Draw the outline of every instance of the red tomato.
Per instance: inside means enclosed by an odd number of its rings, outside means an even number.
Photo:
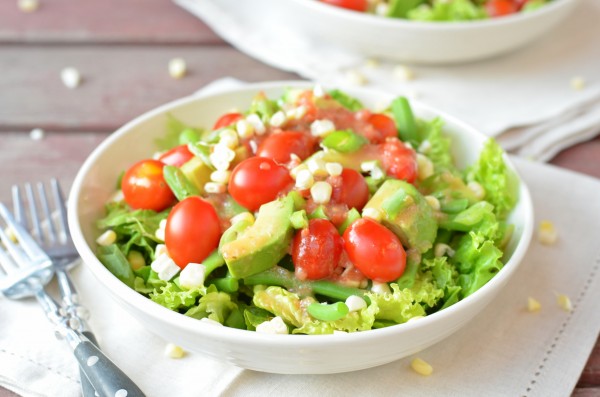
[[[303,160],[312,154],[315,141],[313,137],[305,133],[296,131],[282,131],[268,136],[260,145],[256,153],[257,156],[270,158],[279,163],[284,164],[290,162],[290,156],[293,152]]]
[[[311,219],[308,227],[298,231],[294,237],[292,245],[292,257],[295,269],[296,278],[300,280],[316,280],[330,277],[333,273],[339,262],[343,247],[342,239],[334,225],[326,219]]]
[[[395,123],[391,118],[383,114],[371,114],[367,120],[381,135],[379,142],[383,142],[387,137],[398,137],[398,132]]]
[[[321,0],[325,3],[336,6],[362,12],[366,11],[368,5],[367,0]]]
[[[129,206],[135,209],[148,209],[156,211],[162,211],[171,205],[174,201],[175,197],[164,179],[163,172],[163,168],[165,164],[157,160],[148,159],[140,161],[127,170],[122,179],[121,186],[125,200]]]
[[[213,127],[213,130],[216,130],[220,128],[226,127],[236,122],[242,118],[244,117],[241,113],[233,112],[231,113],[227,113],[221,116],[216,122]]]
[[[396,280],[403,274],[406,264],[406,254],[398,237],[391,231],[384,226],[368,218],[363,218],[356,221],[349,226],[344,233],[344,246],[350,260],[366,277],[378,282],[390,282]]]
[[[518,11],[518,7],[514,2],[510,0],[490,0],[484,4],[487,13],[491,17],[498,17],[512,14]]]
[[[158,159],[160,161],[167,165],[171,165],[179,167],[194,157],[192,153],[188,149],[187,145],[180,145],[162,154]]]
[[[417,171],[417,165],[415,152],[411,149],[407,147],[398,139],[388,138],[384,143],[379,146],[382,163],[387,174],[396,178],[412,183],[416,179]]]
[[[211,204],[199,197],[193,196],[183,200],[173,207],[167,219],[165,231],[165,243],[169,255],[182,270],[188,263],[201,263],[211,252],[217,248],[221,234],[220,222],[217,213]]]
[[[356,208],[357,210],[361,210],[367,202],[369,197],[369,192],[367,184],[363,176],[353,169],[345,168],[341,175],[342,180],[340,187],[334,187],[332,194],[332,201],[346,204],[350,208]]]
[[[269,158],[257,157],[251,157],[241,162],[233,169],[228,186],[229,192],[231,195],[239,204],[252,211],[258,210],[261,205],[276,199],[279,193],[287,188],[294,183],[287,168],[278,164]]]

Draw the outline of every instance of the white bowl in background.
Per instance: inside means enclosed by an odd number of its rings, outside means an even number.
[[[577,0],[554,0],[534,11],[484,20],[457,22],[425,22],[383,17],[344,9],[314,0],[288,0],[288,7],[281,8],[289,15],[293,15],[287,24],[301,34],[323,43],[353,51],[366,57],[378,57],[393,60],[426,64],[449,64],[480,60],[512,51],[536,40],[558,25],[575,7]]]
[[[72,187],[68,207],[70,229],[76,246],[85,263],[102,287],[97,292],[99,296],[109,296],[153,333],[188,350],[253,370],[285,374],[334,373],[363,369],[391,362],[415,353],[440,341],[465,325],[487,305],[500,292],[517,268],[527,249],[532,232],[533,216],[531,200],[526,186],[520,181],[520,199],[508,220],[515,225],[515,230],[506,252],[507,263],[496,276],[479,290],[450,307],[416,321],[381,329],[340,335],[269,335],[208,324],[172,311],[155,303],[134,291],[109,272],[95,256],[95,239],[100,233],[95,226],[96,221],[104,215],[104,204],[114,192],[115,182],[122,171],[140,159],[148,158],[155,152],[154,139],[164,135],[168,112],[189,125],[211,126],[217,117],[235,107],[245,110],[255,94],[262,90],[270,97],[280,96],[284,87],[311,87],[308,82],[273,82],[250,84],[218,93],[184,98],[150,111],[125,125],[100,144],[88,158],[78,173]],[[460,167],[476,160],[486,137],[473,128],[450,116],[418,103],[412,103],[417,117],[429,119],[440,115],[445,121],[445,131],[452,139],[452,149]],[[361,100],[369,108],[386,100],[392,100],[392,96],[373,91],[353,89],[347,91]]]

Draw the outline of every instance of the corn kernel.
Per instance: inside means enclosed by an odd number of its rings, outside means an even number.
[[[138,251],[134,250],[130,250],[127,256],[127,259],[130,265],[133,270],[137,270],[146,265],[145,259],[144,258],[142,254]]]
[[[239,145],[239,139],[237,134],[235,130],[229,129],[224,129],[220,134],[219,140],[219,144],[223,145],[231,149],[236,149]]]
[[[328,203],[330,200],[332,192],[332,187],[329,183],[322,181],[318,181],[310,188],[311,195],[315,203],[322,204]]]
[[[239,137],[243,139],[252,137],[254,133],[254,129],[253,125],[246,120],[245,119],[241,119],[236,122],[236,130]]]
[[[434,174],[434,166],[430,159],[426,156],[422,154],[418,153],[417,156],[417,166],[418,176],[420,180],[423,180]]]
[[[346,72],[346,78],[349,84],[360,86],[365,85],[368,83],[368,82],[367,78],[360,72],[357,70],[351,69]]]
[[[570,299],[567,295],[563,294],[558,294],[557,297],[557,304],[564,310],[568,312],[569,312],[573,310],[572,304]]]
[[[18,6],[21,11],[27,13],[36,12],[39,7],[40,4],[38,0],[18,0]]]
[[[414,74],[413,70],[404,65],[398,65],[394,67],[393,72],[394,78],[399,81],[408,81],[414,79]]]
[[[206,193],[212,193],[214,194],[225,193],[226,189],[226,188],[225,184],[221,183],[212,182],[208,182],[204,185],[204,189]]]
[[[380,222],[381,221],[383,217],[383,213],[379,210],[375,208],[369,207],[363,209],[362,216],[364,218],[369,218],[378,222]]]
[[[350,295],[345,301],[345,303],[348,307],[350,312],[353,312],[358,311],[367,307],[367,303],[364,299],[360,297],[355,295]]]
[[[250,212],[243,212],[233,216],[230,220],[230,221],[232,225],[241,221],[246,221],[252,224],[256,221],[254,215]]]
[[[116,242],[116,233],[112,230],[107,230],[99,236],[96,240],[96,244],[103,246],[108,246]]]
[[[485,196],[485,190],[481,184],[475,181],[472,181],[468,182],[467,187],[474,193],[475,197],[479,200],[483,199]]]
[[[231,174],[231,172],[226,170],[225,171],[221,170],[216,170],[211,173],[210,177],[211,181],[218,183],[225,184],[228,182]]]
[[[35,128],[30,131],[30,138],[35,141],[38,141],[44,138],[45,133],[43,129],[39,128]]]
[[[439,211],[441,207],[439,200],[435,197],[430,195],[428,195],[424,197],[426,201],[430,206],[430,207],[436,211]]]
[[[329,162],[325,164],[325,167],[327,171],[330,176],[337,176],[341,175],[343,171],[343,166],[339,163],[333,162]]]
[[[432,366],[423,360],[419,358],[416,358],[412,360],[411,365],[412,369],[419,374],[424,376],[428,376],[432,374],[433,370]]]
[[[308,169],[303,169],[305,170],[300,170],[296,176],[296,179],[295,186],[299,189],[303,190],[312,188],[314,184],[314,178],[312,174]]]
[[[281,127],[287,122],[287,118],[286,114],[282,111],[277,111],[276,113],[272,115],[269,121],[269,125],[276,127]]]
[[[155,237],[160,240],[163,241],[165,240],[165,233],[166,223],[166,219],[164,219],[160,221],[158,229],[155,232]]]
[[[570,85],[573,90],[581,90],[585,88],[585,80],[580,76],[576,76],[572,78],[570,82]]]
[[[81,83],[82,78],[80,72],[76,68],[72,67],[66,67],[61,72],[61,79],[64,85],[68,88],[73,89],[78,87]]]
[[[254,131],[254,133],[258,135],[262,135],[266,133],[266,128],[262,120],[258,115],[253,113],[254,114],[251,114],[246,117],[246,121],[253,127]]]
[[[165,349],[165,355],[170,358],[177,359],[184,357],[185,353],[183,349],[180,347],[171,343],[168,343]]]
[[[371,288],[371,292],[378,294],[387,294],[391,293],[391,290],[388,284],[383,282],[377,282],[373,281]]]
[[[528,297],[528,299],[527,308],[529,312],[537,312],[541,310],[541,306],[540,302],[535,299],[531,297]]]
[[[317,85],[314,86],[313,91],[313,96],[317,98],[321,98],[325,96],[326,93],[322,86],[317,84]]]
[[[557,231],[552,222],[546,220],[541,222],[540,223],[538,233],[538,240],[543,244],[548,245],[552,245],[557,241],[558,235]]]
[[[17,243],[18,241],[18,240],[13,228],[9,226],[7,227],[6,227],[4,231],[7,236],[13,243]]]
[[[230,148],[222,144],[218,144],[214,146],[213,152],[208,156],[213,166],[218,170],[225,171],[229,169],[231,163],[234,159],[236,155],[235,151]]]
[[[327,176],[328,174],[327,170],[325,166],[325,162],[322,159],[318,158],[310,158],[306,163],[307,166],[310,171],[313,175],[317,177],[320,176]]]
[[[378,3],[375,7],[375,14],[381,16],[387,16],[389,9],[389,5],[386,3]]]
[[[168,66],[168,71],[170,76],[175,79],[179,79],[185,76],[187,70],[187,66],[185,60],[181,58],[174,58],[169,61]]]
[[[299,172],[303,170],[309,170],[308,166],[305,164],[299,164],[299,165],[295,167],[290,170],[290,174],[293,179],[296,179]]]
[[[323,137],[335,131],[336,128],[334,123],[330,120],[326,119],[316,120],[312,122],[310,126],[311,134],[314,136]]]

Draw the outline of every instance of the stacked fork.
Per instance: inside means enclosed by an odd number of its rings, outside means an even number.
[[[63,196],[56,180],[51,180],[54,201],[59,217],[60,233],[55,225],[46,192],[43,184],[37,184],[38,196],[42,209],[44,219],[40,220],[40,214],[31,185],[25,185],[25,191],[29,207],[29,216],[37,243],[27,231],[27,215],[19,187],[13,187],[13,195],[16,219],[10,213],[6,207],[0,203],[0,219],[4,220],[6,228],[0,224],[0,292],[9,299],[19,299],[34,295],[42,306],[48,318],[56,327],[58,336],[65,339],[71,347],[80,365],[83,396],[144,396],[143,392],[115,365],[98,348],[93,335],[86,327],[82,308],[78,303],[76,291],[66,270],[78,257],[69,234]],[[62,297],[62,308],[43,288],[51,279],[56,271]]]

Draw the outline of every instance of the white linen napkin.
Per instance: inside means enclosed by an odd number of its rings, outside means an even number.
[[[357,71],[365,77],[369,86],[408,96],[418,96],[431,105],[448,112],[477,127],[489,136],[497,137],[503,146],[524,157],[547,160],[559,151],[579,141],[591,138],[600,131],[600,45],[596,42],[600,35],[600,3],[596,0],[582,0],[568,20],[535,43],[508,55],[474,63],[449,66],[410,66],[416,77],[412,80],[399,82],[394,73],[395,63],[382,62],[375,68],[360,55],[342,51],[329,45],[326,38],[314,43],[285,24],[285,0],[267,0],[240,1],[232,0],[174,0],[180,5],[199,17],[219,35],[243,52],[273,66],[298,73],[303,77],[338,86],[348,84],[347,71]],[[577,76],[584,80],[584,88],[580,90],[571,88],[571,80]]]
[[[363,395],[376,396],[403,395],[486,396],[565,396],[571,394],[600,331],[599,303],[600,299],[600,253],[597,242],[600,231],[600,181],[554,167],[514,158],[517,167],[531,190],[534,203],[536,224],[541,220],[550,219],[559,231],[559,239],[555,245],[543,246],[534,238],[518,271],[493,303],[456,334],[416,355],[430,363],[435,370],[431,376],[423,377],[409,369],[413,356],[372,369],[337,375],[274,375],[245,370],[192,353],[179,360],[166,358],[163,352],[167,342],[152,334],[152,330],[133,320],[111,299],[99,294],[98,283],[84,264],[73,270],[74,280],[81,294],[81,301],[92,313],[91,325],[103,349],[150,397],[235,396],[303,396]],[[79,396],[78,370],[67,346],[53,338],[52,329],[35,301],[11,301],[0,297],[0,384],[26,397],[57,396]],[[573,310],[567,313],[556,304],[556,295],[567,294],[573,302]],[[526,310],[528,296],[541,301],[542,309],[535,314]]]

